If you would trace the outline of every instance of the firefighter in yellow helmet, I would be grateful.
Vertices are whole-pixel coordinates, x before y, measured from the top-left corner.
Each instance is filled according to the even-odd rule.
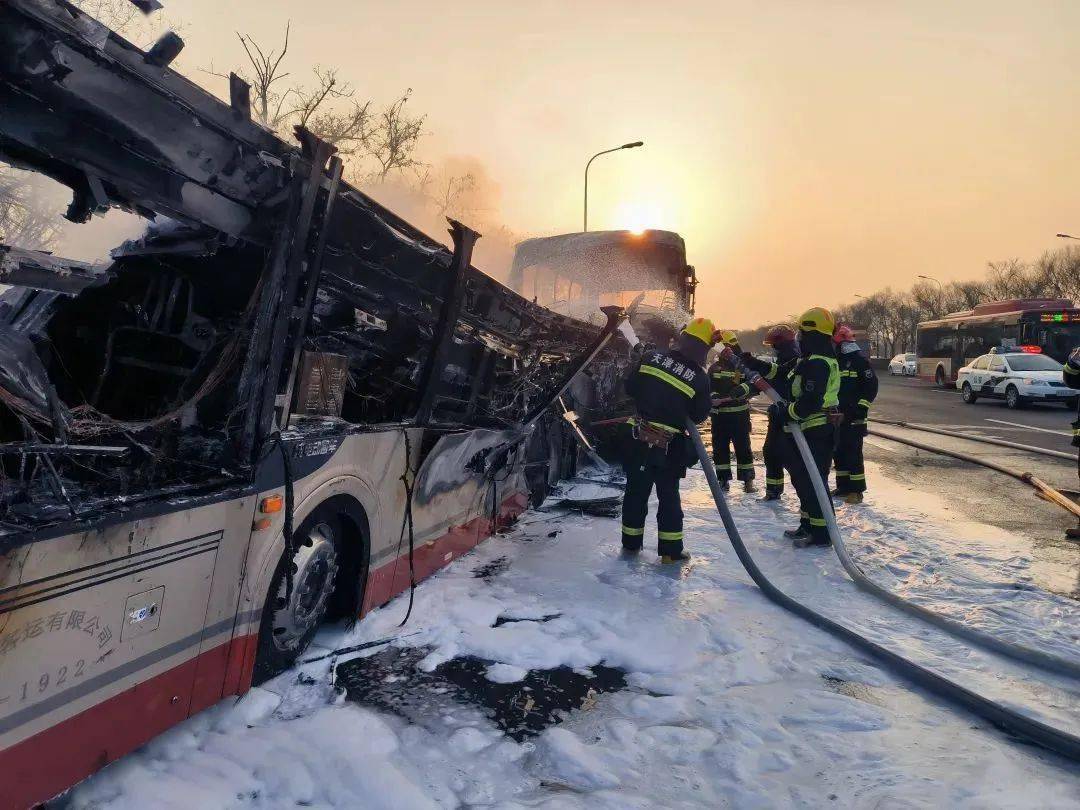
[[[731,456],[731,447],[734,446],[736,466],[735,477],[743,483],[745,492],[754,492],[754,460],[750,442],[751,426],[749,403],[752,393],[741,372],[722,359],[718,359],[709,369],[712,393],[711,419],[713,458],[718,479],[725,490],[729,489],[732,477]],[[736,332],[722,329],[716,336],[718,342],[731,349],[737,355],[742,353]]]
[[[704,366],[714,331],[711,321],[697,317],[678,334],[675,347],[668,351],[652,350],[645,352],[639,365],[633,368],[625,383],[626,391],[633,400],[636,412],[629,425],[623,462],[627,480],[623,503],[622,528],[622,546],[625,553],[636,553],[642,548],[650,494],[655,486],[657,494],[658,553],[663,562],[676,562],[690,558],[683,548],[683,518],[679,485],[692,459],[693,450],[685,431],[686,419],[699,423],[709,415],[710,403],[709,379]]]
[[[800,501],[800,524],[796,529],[785,531],[785,536],[793,539],[797,548],[830,544],[823,509],[832,509],[831,501],[823,505],[818,499],[810,476],[819,475],[826,490],[834,446],[835,427],[841,417],[838,408],[839,402],[840,374],[833,341],[835,322],[833,315],[827,309],[816,307],[805,312],[799,319],[798,324],[801,357],[789,373],[790,400],[772,405],[771,412],[784,426],[787,436],[785,456],[789,474]],[[791,434],[791,424],[797,424],[805,436],[811,451],[815,469],[807,469]]]

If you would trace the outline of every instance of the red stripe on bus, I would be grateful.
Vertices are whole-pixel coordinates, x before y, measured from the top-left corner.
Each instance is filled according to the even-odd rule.
[[[502,502],[496,527],[489,515],[475,518],[462,525],[450,528],[447,533],[430,542],[426,541],[418,543],[414,546],[413,562],[416,580],[420,581],[474,547],[500,526],[507,525],[528,508],[528,496],[521,493],[517,493]],[[409,565],[407,553],[388,562],[371,573],[366,584],[364,603],[361,616],[365,615],[371,610],[386,603],[410,587]]]
[[[229,646],[248,644],[248,639],[235,639],[170,669],[0,752],[0,771],[3,780],[2,807],[6,810],[22,810],[49,799],[188,717],[191,712],[192,684],[197,672],[205,666],[207,671],[228,659]],[[217,675],[219,691],[225,671],[219,668]]]
[[[241,694],[250,688],[257,649],[257,633],[231,640],[50,727],[0,753],[0,772],[3,776],[0,810],[22,810],[51,798],[192,715],[230,695]],[[488,517],[476,518],[451,530],[431,543],[424,543],[414,550],[414,564],[418,581],[473,547],[499,527],[508,524],[527,508],[527,495],[516,494],[502,502],[497,522]],[[409,587],[407,555],[380,567],[369,576],[363,613],[384,603]]]

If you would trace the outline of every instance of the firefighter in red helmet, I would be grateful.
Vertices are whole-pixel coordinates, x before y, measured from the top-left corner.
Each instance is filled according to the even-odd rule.
[[[863,452],[863,443],[867,430],[868,411],[878,392],[878,381],[876,375],[855,339],[853,331],[848,325],[838,325],[832,338],[835,344],[840,375],[839,408],[844,418],[836,428],[836,446],[834,452],[836,487],[834,493],[850,504],[862,503],[866,485]]]
[[[769,329],[762,340],[763,344],[772,348],[776,359],[772,362],[765,362],[748,353],[742,353],[742,360],[751,368],[764,376],[783,399],[790,399],[789,374],[799,359],[799,346],[795,330],[789,324],[779,324]],[[777,500],[781,498],[784,488],[785,445],[786,441],[782,424],[770,412],[767,432],[762,452],[765,468],[765,494],[763,500]]]

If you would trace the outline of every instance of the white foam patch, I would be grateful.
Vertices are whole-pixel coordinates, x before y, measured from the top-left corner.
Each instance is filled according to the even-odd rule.
[[[566,666],[583,673],[602,663],[627,670],[624,691],[590,696],[560,724],[521,744],[506,737],[477,707],[437,711],[424,727],[342,701],[325,663],[286,673],[234,705],[230,700],[188,721],[71,791],[68,802],[75,808],[209,807],[541,808],[890,807],[901,801],[921,806],[1074,808],[1080,795],[1080,773],[1037,749],[1014,742],[975,718],[917,690],[868,658],[770,603],[745,575],[727,540],[700,472],[692,471],[684,483],[687,544],[695,559],[684,568],[658,565],[652,525],[639,560],[620,559],[618,519],[531,512],[511,532],[489,540],[417,589],[410,626],[397,629],[405,604],[401,598],[368,616],[348,635],[320,635],[320,643],[355,644],[399,634],[399,644],[425,649],[424,670],[464,654],[490,661],[485,676],[496,684],[518,684],[529,670]],[[1035,586],[1029,542],[987,527],[955,523],[934,499],[889,482],[870,465],[871,495],[863,507],[838,507],[839,519],[857,560],[874,580],[989,630],[1063,654],[1077,655],[1080,615],[1076,603]],[[832,617],[983,694],[1001,699],[1064,729],[1080,728],[1080,702],[1075,685],[975,651],[856,590],[829,549],[795,551],[779,532],[796,520],[792,498],[773,506],[734,492],[730,504],[743,535],[762,567],[781,588]],[[483,579],[472,574],[481,565],[500,571]]]

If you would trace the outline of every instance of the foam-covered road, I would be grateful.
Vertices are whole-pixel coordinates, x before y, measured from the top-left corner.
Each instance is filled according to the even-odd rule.
[[[628,561],[618,555],[618,519],[557,512],[530,513],[508,534],[492,539],[419,588],[409,626],[396,630],[407,603],[401,598],[370,615],[350,633],[324,632],[319,645],[330,647],[409,632],[390,650],[374,651],[363,661],[339,661],[336,676],[325,661],[295,669],[241,700],[200,715],[76,789],[67,800],[72,807],[171,807],[582,808],[964,807],[1073,808],[1080,804],[1080,774],[1074,765],[1011,739],[898,679],[851,649],[769,603],[746,576],[729,545],[699,471],[686,480],[687,538],[695,559],[683,568],[661,567],[649,553]],[[839,508],[839,522],[863,570],[889,588],[980,627],[1067,655],[1077,655],[1080,605],[1037,585],[1029,540],[977,522],[957,521],[937,495],[911,492],[871,465],[874,487],[864,506]],[[732,493],[733,514],[755,556],[778,586],[871,637],[977,690],[1054,724],[1080,725],[1078,686],[972,650],[857,591],[829,549],[795,551],[779,532],[794,521],[792,501],[765,506],[754,496]],[[651,526],[645,548],[656,543]]]

